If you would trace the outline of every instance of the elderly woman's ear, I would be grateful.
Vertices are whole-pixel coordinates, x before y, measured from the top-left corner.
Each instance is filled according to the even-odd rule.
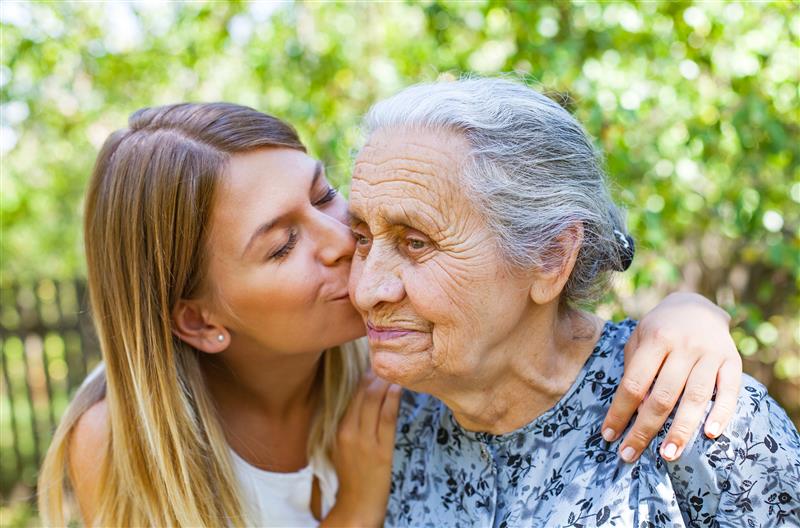
[[[543,256],[543,265],[535,271],[530,293],[532,299],[536,304],[543,305],[558,299],[562,293],[574,267],[584,239],[584,231],[582,223],[573,223],[566,228],[553,240]]]

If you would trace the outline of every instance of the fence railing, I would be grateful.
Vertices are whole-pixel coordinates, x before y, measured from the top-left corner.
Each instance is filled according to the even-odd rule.
[[[58,421],[75,391],[91,368],[101,359],[87,307],[88,301],[85,282],[78,280],[56,281],[44,279],[36,282],[0,284],[0,358],[2,362],[2,375],[0,379],[0,494],[6,503],[16,488],[25,492],[34,488],[38,469]]]

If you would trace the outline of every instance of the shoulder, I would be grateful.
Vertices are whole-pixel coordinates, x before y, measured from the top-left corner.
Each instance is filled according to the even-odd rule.
[[[608,321],[605,325],[597,344],[597,347],[604,351],[615,352],[623,349],[638,325],[638,321],[630,318],[617,322]]]
[[[99,454],[108,443],[110,435],[108,408],[106,400],[102,399],[89,407],[78,419],[71,434],[70,443],[70,463],[82,462],[88,459],[96,460]]]
[[[742,377],[742,383],[735,413],[725,432],[716,441],[706,439],[710,445],[715,445],[717,449],[728,446],[730,449],[739,450],[737,464],[724,466],[726,470],[734,470],[736,465],[743,466],[763,465],[764,459],[773,459],[777,456],[785,456],[793,458],[796,462],[800,462],[800,435],[784,410],[769,394],[763,385],[745,373]],[[717,462],[713,458],[709,462]],[[800,465],[794,471],[800,470]]]
[[[767,471],[766,461],[782,456],[800,463],[800,436],[786,413],[770,395],[762,384],[746,374],[742,376],[742,382],[735,413],[722,435],[716,439],[709,439],[698,430],[685,449],[684,453],[676,464],[682,461],[706,464],[712,468],[722,477],[726,477],[738,468],[760,468]],[[670,418],[659,436],[663,436],[671,421]],[[654,452],[658,447],[655,442],[650,445]],[[795,469],[795,474],[800,470],[800,464]]]
[[[103,399],[95,403],[84,412],[77,421],[70,435],[68,460],[69,472],[84,519],[91,518],[100,486],[101,470],[110,438],[110,428],[107,401]]]
[[[599,337],[596,342],[590,357],[586,364],[587,367],[598,367],[602,365],[604,368],[613,370],[618,369],[621,371],[624,367],[624,348],[634,332],[639,322],[631,319],[625,319],[619,322],[607,321],[604,325]]]
[[[596,342],[592,351],[579,373],[575,383],[574,392],[569,392],[556,407],[566,404],[571,406],[576,402],[581,402],[585,405],[594,405],[599,403],[604,409],[610,405],[619,383],[624,373],[624,348],[636,327],[637,321],[626,319],[617,323],[609,321],[605,323],[600,336]],[[598,416],[592,415],[594,419],[603,420]],[[570,413],[575,411],[567,409]]]
[[[787,517],[791,515],[800,515],[800,455],[800,436],[785,412],[769,394],[764,385],[744,374],[735,414],[725,431],[719,438],[712,440],[699,433],[690,441],[680,459],[666,466],[680,499],[686,501],[685,508],[696,507],[712,499],[717,520],[731,518],[752,519],[752,526],[760,526],[760,519]]]
[[[731,422],[722,436],[715,442],[723,444],[716,449],[727,447],[736,457],[724,466],[729,472],[729,478],[735,479],[737,475],[754,475],[759,471],[765,474],[779,472],[792,480],[794,489],[800,489],[800,435],[784,410],[767,392],[766,388],[760,383],[747,375],[743,375],[742,386],[737,403],[737,409]]]

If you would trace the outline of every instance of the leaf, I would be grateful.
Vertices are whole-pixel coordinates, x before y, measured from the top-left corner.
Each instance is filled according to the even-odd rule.
[[[608,506],[604,506],[602,509],[597,512],[596,517],[596,525],[599,526],[603,525],[610,517],[610,509]]]
[[[778,445],[771,435],[767,434],[764,439],[764,443],[768,450],[772,453],[776,453],[778,449]]]

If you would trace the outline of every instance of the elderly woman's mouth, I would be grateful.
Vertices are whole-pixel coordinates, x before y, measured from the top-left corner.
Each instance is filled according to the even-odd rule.
[[[406,337],[418,335],[423,332],[414,329],[396,326],[380,326],[367,322],[367,336],[370,341],[383,343],[399,339]]]

